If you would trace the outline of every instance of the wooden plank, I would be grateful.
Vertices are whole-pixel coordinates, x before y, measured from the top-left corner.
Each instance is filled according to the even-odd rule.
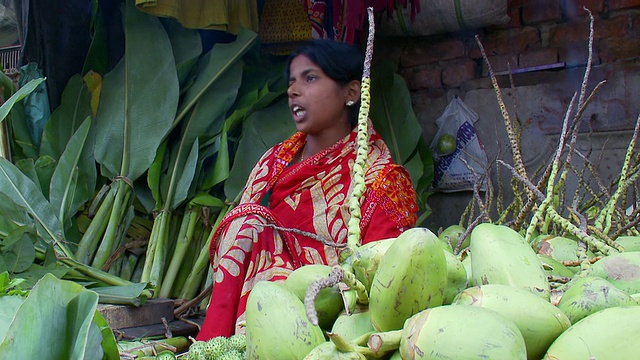
[[[163,317],[167,321],[171,321],[175,318],[173,317],[174,301],[171,299],[148,299],[143,306],[138,307],[122,305],[99,304],[98,309],[112,329],[118,329],[157,324],[162,324]]]
[[[167,327],[173,337],[180,336],[190,336],[195,338],[204,320],[204,317],[199,317],[197,318],[191,319],[187,322],[177,319],[168,323],[167,326],[164,324],[158,324],[119,329],[114,332],[118,340],[129,340],[153,337],[167,337]]]

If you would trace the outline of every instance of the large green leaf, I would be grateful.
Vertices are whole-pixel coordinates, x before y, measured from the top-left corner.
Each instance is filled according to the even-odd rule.
[[[90,329],[98,302],[98,296],[95,292],[84,289],[81,285],[68,281],[60,280],[48,273],[36,284],[24,302],[18,309],[0,344],[0,352],[6,359],[102,359],[102,349],[88,342]],[[87,348],[93,349],[87,353]]]
[[[33,225],[33,221],[29,216],[25,208],[17,205],[10,197],[5,194],[0,192],[0,238],[4,238],[9,235],[12,231],[22,226],[29,225]]]
[[[192,145],[192,147],[187,158],[182,166],[182,172],[179,174],[175,173],[176,180],[174,189],[169,206],[170,209],[177,209],[180,204],[186,199],[189,188],[194,178],[198,157],[198,143],[197,139]]]
[[[109,38],[109,30],[106,23],[106,19],[99,6],[98,5],[98,1],[92,1],[92,16],[91,27],[93,31],[91,44],[90,45],[85,60],[82,71],[82,76],[91,70],[102,75],[107,73],[111,68],[109,56],[109,48],[108,44]]]
[[[44,128],[40,150],[40,154],[48,155],[55,159],[59,159],[72,136],[77,130],[87,117],[91,116],[91,95],[82,78],[76,73],[68,82],[62,94],[61,102],[58,108],[54,110]]]
[[[247,29],[242,28],[235,41],[227,44],[216,44],[201,60],[198,67],[198,75],[194,83],[185,94],[180,106],[174,123],[174,127],[190,111],[204,94],[228,68],[235,64],[242,56],[245,52],[249,50],[257,38],[257,34]]]
[[[242,190],[253,167],[267,149],[280,142],[285,140],[295,132],[295,124],[291,118],[287,104],[287,99],[284,98],[268,107],[254,112],[246,119],[243,125],[242,137],[239,143],[237,151],[235,155],[233,165],[229,177],[225,182],[225,194],[227,198],[234,199]]]
[[[0,254],[3,259],[8,271],[12,273],[20,273],[28,269],[35,259],[36,255],[32,237],[33,235],[21,229],[17,229],[4,240],[2,248],[2,254]]]
[[[38,149],[30,135],[26,117],[24,111],[24,107],[21,101],[14,104],[9,117],[10,126],[12,133],[12,143],[13,159],[31,158],[35,159],[38,158]]]
[[[102,340],[101,345],[104,355],[102,360],[120,360],[120,356],[118,347],[113,331],[110,327],[106,320],[99,311],[95,311],[93,322],[98,327],[100,331],[102,336]]]
[[[126,286],[117,286],[95,287],[91,289],[99,295],[99,302],[101,303],[130,305],[135,307],[142,305],[144,299],[141,299],[142,292],[150,287],[148,283],[138,283]]]
[[[19,308],[24,302],[25,298],[21,296],[13,295],[15,296],[0,296],[0,339],[3,339],[15,315]]]
[[[371,94],[371,109],[370,116],[374,126],[385,141],[391,151],[394,161],[399,164],[404,164],[414,152],[418,142],[422,135],[422,130],[412,109],[410,94],[403,78],[394,73],[392,65],[385,62],[374,68],[372,75]],[[412,177],[416,181],[420,176]]]
[[[24,85],[0,106],[0,122],[4,120],[7,116],[12,108],[13,108],[14,104],[18,102],[24,98],[36,89],[46,78],[36,78],[38,79],[33,79]]]
[[[168,36],[157,18],[145,14],[135,8],[132,0],[128,0],[125,11],[125,55],[118,65],[104,78],[96,121],[96,135],[95,156],[108,177],[123,176],[134,181],[148,169],[161,142],[171,128],[177,107],[179,87],[173,55]]]
[[[35,184],[11,163],[5,159],[0,157],[0,191],[8,196],[19,206],[25,208],[34,219],[36,223],[43,232],[38,234],[46,240],[55,242],[58,249],[68,256],[72,255],[59,241],[63,239],[62,227],[54,209]]]
[[[91,126],[91,117],[88,116],[69,141],[52,176],[49,195],[50,202],[53,207],[58,210],[58,217],[63,224],[67,223],[84,204],[91,198],[94,189],[88,187],[86,182],[81,175],[79,171],[83,157],[92,159],[91,149],[87,150],[86,145]]]
[[[213,84],[200,98],[198,102],[189,114],[182,122],[180,141],[171,149],[171,162],[168,175],[164,180],[165,208],[172,210],[185,200],[196,170],[197,157],[191,159],[189,171],[190,179],[187,183],[183,176],[187,167],[186,159],[188,154],[193,153],[193,145],[201,139],[205,141],[221,131],[227,112],[235,101],[241,82],[243,70],[243,62],[239,59],[233,63],[216,80]],[[196,148],[196,155],[199,153]],[[181,180],[182,184],[177,183]]]
[[[177,70],[180,87],[182,89],[191,81],[195,75],[193,71],[198,59],[202,52],[202,42],[198,30],[194,29],[186,29],[174,19],[166,18],[162,18],[161,21],[169,37],[171,44]]]

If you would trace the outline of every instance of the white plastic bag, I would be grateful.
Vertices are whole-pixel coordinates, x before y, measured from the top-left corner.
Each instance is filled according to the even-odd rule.
[[[476,130],[473,124],[478,120],[478,115],[456,96],[448,105],[441,116],[436,121],[438,130],[430,146],[435,160],[434,188],[438,191],[449,192],[472,190],[476,182],[483,175],[488,163],[487,157],[483,147],[477,136]],[[451,154],[444,154],[439,151],[438,141],[443,134],[450,134],[456,139],[456,149]],[[484,191],[484,181],[479,188]]]

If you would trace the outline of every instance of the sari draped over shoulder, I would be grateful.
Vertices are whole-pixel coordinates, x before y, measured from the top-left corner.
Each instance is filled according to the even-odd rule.
[[[259,281],[284,281],[293,270],[307,264],[338,265],[338,249],[330,243],[344,244],[347,240],[347,225],[350,215],[348,200],[351,192],[351,172],[355,157],[355,144],[356,130],[330,147],[299,163],[291,164],[292,160],[305,144],[306,134],[298,133],[267,151],[252,170],[238,205],[224,217],[212,238],[210,252],[214,275],[214,286],[204,323],[196,339],[205,340],[218,336],[228,336],[242,331],[247,298],[254,284]],[[361,243],[399,236],[401,232],[415,225],[418,206],[409,175],[403,167],[393,163],[389,150],[377,132],[369,125],[370,142],[365,178],[366,190],[361,199]]]

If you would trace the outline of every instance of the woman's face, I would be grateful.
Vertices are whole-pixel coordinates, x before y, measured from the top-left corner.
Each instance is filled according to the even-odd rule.
[[[350,100],[357,101],[350,86],[342,86],[326,75],[321,68],[304,55],[299,55],[290,62],[290,74],[288,90],[289,106],[292,116],[298,130],[312,136],[320,136],[337,132],[344,136],[351,130],[346,102]]]

